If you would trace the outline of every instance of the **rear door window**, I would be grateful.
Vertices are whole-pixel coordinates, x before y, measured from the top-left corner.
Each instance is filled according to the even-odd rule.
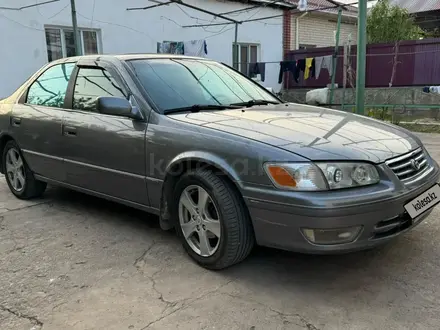
[[[75,63],[61,63],[53,66],[49,68],[35,80],[29,88],[26,103],[28,104],[52,107],[63,108],[68,85],[71,74],[75,66]]]

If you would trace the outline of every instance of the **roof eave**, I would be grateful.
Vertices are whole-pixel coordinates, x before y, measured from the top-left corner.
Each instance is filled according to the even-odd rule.
[[[238,2],[244,4],[256,5],[260,4],[261,6],[265,6],[278,9],[296,9],[297,5],[289,1],[283,0],[279,0],[275,2],[274,1],[276,0],[227,0],[233,2]]]

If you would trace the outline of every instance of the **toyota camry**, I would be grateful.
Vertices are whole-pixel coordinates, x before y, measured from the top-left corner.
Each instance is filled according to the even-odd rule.
[[[350,113],[293,103],[285,103],[266,89],[227,65],[206,59],[179,56],[151,54],[147,55],[101,55],[66,58],[45,65],[10,96],[0,101],[0,136],[1,170],[12,193],[23,200],[43,195],[47,184],[63,186],[157,214],[164,230],[174,229],[188,254],[199,264],[210,269],[221,269],[240,262],[248,256],[255,244],[306,253],[333,253],[355,251],[380,245],[411,229],[425,219],[440,200],[439,168],[417,136],[406,130],[390,124]]]

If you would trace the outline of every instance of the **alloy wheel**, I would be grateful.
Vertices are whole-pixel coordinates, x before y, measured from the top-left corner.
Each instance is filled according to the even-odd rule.
[[[212,198],[205,189],[197,185],[192,185],[185,188],[180,196],[179,205],[179,220],[183,235],[191,249],[199,255],[205,257],[210,257],[216,252],[220,244],[221,232],[220,216],[216,206]]]
[[[12,148],[7,151],[6,158],[6,173],[8,177],[9,181],[11,185],[15,191],[20,192],[24,189],[26,178],[25,170],[23,160],[19,152],[14,148]]]

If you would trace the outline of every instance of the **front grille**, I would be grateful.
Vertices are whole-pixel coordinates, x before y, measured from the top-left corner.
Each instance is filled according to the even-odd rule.
[[[420,148],[416,150],[401,156],[394,158],[390,160],[386,161],[386,165],[391,169],[400,180],[406,183],[413,182],[422,177],[426,173],[430,170],[430,166],[424,150]]]

